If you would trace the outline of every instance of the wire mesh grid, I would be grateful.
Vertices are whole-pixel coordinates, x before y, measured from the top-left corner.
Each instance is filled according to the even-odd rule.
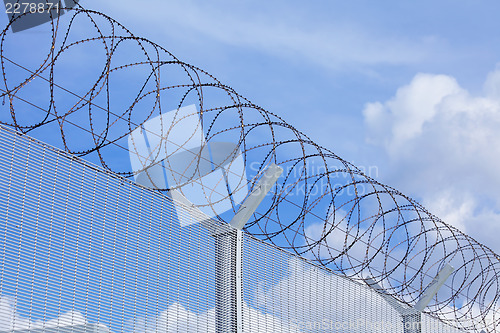
[[[366,176],[361,170],[316,143],[278,116],[258,106],[204,70],[178,59],[167,50],[153,42],[136,35],[107,15],[78,6],[70,15],[50,22],[50,33],[19,39],[9,32],[13,21],[1,32],[0,57],[4,87],[0,91],[5,112],[0,113],[0,123],[30,135],[38,135],[69,152],[101,164],[105,170],[131,177],[137,175],[130,169],[127,139],[134,131],[168,110],[174,110],[194,104],[198,109],[175,122],[177,129],[185,129],[182,122],[199,117],[208,145],[218,142],[230,142],[242,153],[252,185],[255,178],[272,161],[285,169],[285,174],[265,203],[248,223],[246,232],[302,256],[314,255],[314,262],[359,281],[367,272],[393,296],[403,303],[414,304],[421,296],[424,289],[447,260],[456,270],[429,306],[430,310],[442,320],[463,329],[495,332],[500,320],[498,316],[499,288],[498,279],[499,257],[487,247],[437,218],[414,200],[394,189]],[[76,64],[75,60],[84,53],[87,60]],[[205,149],[199,149],[198,162],[202,162]],[[170,125],[162,134],[170,138]],[[223,222],[234,211],[225,216],[217,216]]]
[[[0,221],[1,268],[0,277],[0,331],[23,332],[235,332],[236,303],[234,298],[235,272],[234,234],[215,221],[211,226],[206,223],[180,227],[171,199],[161,193],[144,188],[63,152],[0,126]],[[403,332],[403,318],[378,294],[366,286],[338,275],[249,235],[243,237],[241,332]],[[423,315],[422,332],[457,332],[434,318]]]
[[[0,308],[0,331],[49,330],[58,327],[72,327],[74,331],[139,332],[151,331],[174,332],[215,331],[210,309],[214,309],[214,247],[209,230],[198,224],[182,228],[178,226],[171,202],[165,195],[139,187],[130,182],[98,169],[78,159],[2,128],[0,132],[0,181],[1,185],[0,216],[1,271],[0,276],[1,299]]]
[[[409,332],[461,332],[461,330],[451,327],[428,315],[424,315],[421,325],[410,324],[417,321],[409,320],[407,324],[404,317],[400,314],[379,294],[367,286],[329,271],[306,260],[264,243],[250,235],[244,237],[243,265],[244,303],[243,309],[244,327],[249,332]],[[271,315],[275,320],[263,320],[258,318],[264,313]]]

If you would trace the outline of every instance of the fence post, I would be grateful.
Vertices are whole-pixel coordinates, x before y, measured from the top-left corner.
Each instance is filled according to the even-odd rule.
[[[421,333],[421,314],[422,312],[444,283],[454,270],[452,266],[447,263],[438,273],[436,276],[426,288],[423,294],[414,307],[408,308],[400,304],[400,302],[390,295],[375,281],[370,277],[366,278],[365,281],[368,285],[379,293],[402,317],[404,333]]]
[[[216,332],[227,333],[240,332],[238,323],[241,322],[241,305],[241,242],[238,236],[241,231],[233,229],[219,231],[213,235],[215,239],[215,314]]]
[[[237,212],[230,222],[230,227],[224,226],[214,233],[215,241],[215,323],[217,333],[239,333],[243,332],[243,324],[242,265],[243,243],[243,233],[242,229],[284,170],[275,164],[271,164],[266,170],[254,189],[240,206]]]

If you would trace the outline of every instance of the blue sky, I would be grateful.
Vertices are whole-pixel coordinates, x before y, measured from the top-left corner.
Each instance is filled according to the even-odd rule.
[[[398,189],[422,202],[433,213],[500,252],[494,236],[500,231],[500,201],[497,195],[500,178],[497,173],[500,137],[496,130],[499,124],[500,76],[497,65],[500,52],[499,22],[496,17],[500,4],[494,1],[419,1],[354,2],[326,1],[307,2],[295,1],[169,1],[151,0],[140,6],[134,1],[102,1],[86,0],[81,3],[87,8],[104,12],[122,23],[136,35],[145,37],[163,46],[178,58],[206,70],[253,102],[278,115],[322,145],[365,170],[373,177]],[[44,44],[41,37],[51,29],[47,24],[24,33],[25,43],[18,36],[15,46],[9,49],[16,57],[30,59],[32,50]],[[99,54],[75,54],[83,65],[70,68],[75,79],[69,81],[69,89],[78,91],[78,85],[89,80],[85,66],[99,60]],[[51,143],[51,131],[40,130],[38,138]],[[37,102],[41,95],[31,94],[30,98]]]
[[[500,183],[496,168],[500,136],[494,129],[500,113],[495,75],[496,64],[500,61],[500,22],[497,18],[500,5],[497,1],[386,1],[382,3],[370,1],[261,1],[150,1],[140,5],[132,1],[82,1],[86,7],[105,12],[139,35],[157,42],[182,60],[203,68],[257,104],[280,116],[320,144],[359,166],[371,171],[370,175],[415,197],[446,222],[453,224],[499,251],[492,235],[499,231],[499,203],[495,189]],[[381,103],[383,111],[375,114],[367,109]],[[399,132],[414,133],[405,139],[393,133]],[[443,101],[447,99],[457,100],[447,107]],[[420,86],[427,90],[419,93]]]
[[[145,2],[81,0],[86,8],[104,12],[122,23],[136,35],[145,37],[163,46],[180,59],[204,69],[255,103],[280,116],[323,146],[364,169],[372,176],[418,199],[433,213],[500,252],[496,236],[500,230],[500,200],[497,193],[500,178],[496,169],[500,158],[500,76],[500,38],[499,3],[495,1],[386,1],[382,3],[370,1],[272,1],[149,1]],[[20,58],[28,56],[33,43],[16,49]],[[50,141],[49,133],[40,132],[39,140]],[[93,62],[94,56],[88,53],[81,61]],[[34,29],[35,33],[49,30],[47,25]]]

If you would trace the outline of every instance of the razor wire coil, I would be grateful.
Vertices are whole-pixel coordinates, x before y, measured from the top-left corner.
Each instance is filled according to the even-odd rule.
[[[114,162],[117,147],[127,152],[125,142],[132,131],[164,111],[178,108],[195,102],[209,143],[229,137],[238,144],[246,164],[255,162],[254,178],[272,161],[286,169],[275,188],[269,204],[245,227],[248,233],[312,260],[338,273],[360,280],[369,275],[382,285],[386,291],[404,304],[414,304],[422,294],[426,285],[445,262],[452,262],[455,268],[445,291],[431,302],[430,312],[446,323],[468,330],[481,326],[495,333],[500,320],[496,312],[500,302],[499,256],[487,247],[436,217],[410,197],[365,175],[362,171],[329,150],[318,145],[277,115],[258,106],[202,69],[180,60],[163,47],[144,38],[138,37],[112,18],[100,12],[85,9],[79,5],[72,10],[69,18],[57,18],[52,21],[48,49],[36,66],[29,68],[13,60],[8,47],[12,22],[2,31],[0,41],[0,58],[3,83],[1,98],[6,101],[10,116],[0,122],[22,133],[29,133],[45,126],[56,126],[62,147],[68,152],[77,156],[95,155],[105,169],[122,176],[133,177],[133,172]],[[80,87],[80,92],[76,93],[58,83],[59,67],[67,66],[63,56],[80,47],[88,47],[93,53],[97,44],[106,55],[99,64],[90,64],[98,73],[94,81]],[[137,68],[147,73],[126,105],[114,104],[120,89],[112,87],[118,81],[114,78]],[[49,93],[44,103],[31,101],[24,94],[34,82],[45,82]],[[121,65],[121,47],[131,44],[135,49],[134,60]],[[84,20],[94,29],[87,36],[75,33],[77,23]],[[43,111],[40,117],[29,117],[25,108],[26,103],[31,103]],[[61,102],[60,91],[70,94],[75,101],[68,106]],[[76,128],[86,133],[85,140],[73,133]],[[168,138],[169,132],[160,134]]]

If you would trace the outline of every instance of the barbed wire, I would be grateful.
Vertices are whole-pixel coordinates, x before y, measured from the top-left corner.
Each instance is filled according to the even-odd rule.
[[[278,116],[253,103],[202,69],[180,60],[162,46],[135,35],[108,15],[78,6],[64,17],[52,20],[47,45],[42,44],[46,51],[38,50],[22,61],[15,58],[10,47],[14,34],[9,32],[11,21],[2,32],[0,43],[1,68],[4,85],[0,97],[10,110],[0,121],[24,134],[49,126],[66,151],[79,156],[96,156],[103,168],[128,178],[150,168],[150,163],[134,171],[124,166],[122,153],[128,153],[127,145],[133,131],[164,112],[195,103],[196,115],[183,115],[155,134],[168,141],[172,132],[182,126],[186,117],[199,116],[207,142],[235,142],[250,173],[251,186],[270,162],[283,166],[284,172],[268,198],[245,228],[248,233],[312,260],[322,266],[356,280],[372,277],[391,295],[405,304],[412,305],[420,298],[425,287],[447,261],[456,268],[447,283],[430,305],[428,312],[448,324],[466,330],[483,329],[496,333],[498,324],[500,258],[489,248],[439,219],[410,197],[366,175],[357,167],[317,144]],[[63,87],[61,81],[73,82],[74,88]],[[29,105],[42,105],[35,114]],[[190,150],[200,161],[206,157]],[[151,163],[156,163],[163,156],[154,156]],[[81,61],[83,56],[93,59]],[[161,191],[173,190],[166,187]]]

